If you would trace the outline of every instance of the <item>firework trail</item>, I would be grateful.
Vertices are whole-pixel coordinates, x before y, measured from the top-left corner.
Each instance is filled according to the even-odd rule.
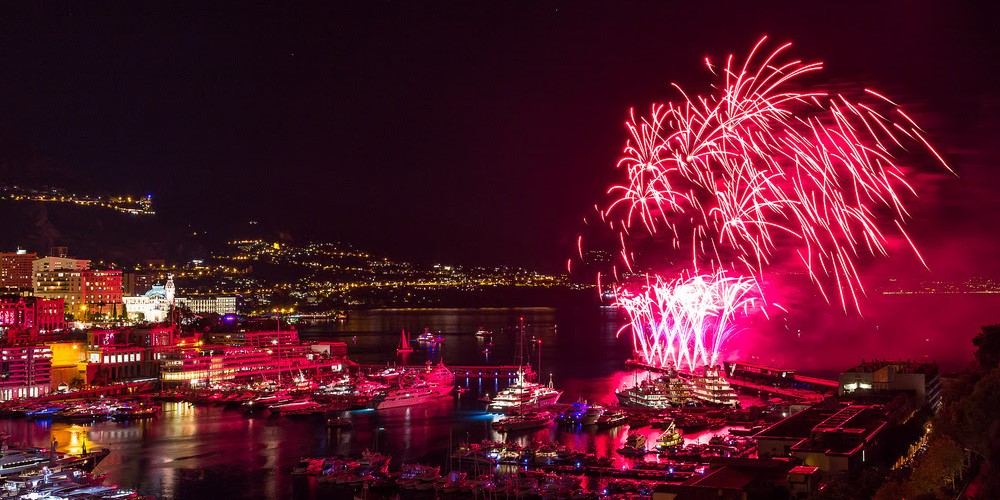
[[[626,310],[632,321],[618,332],[630,327],[633,333],[634,350],[645,363],[656,366],[672,366],[692,370],[703,365],[713,366],[718,363],[724,342],[738,331],[733,321],[754,307],[759,298],[754,280],[742,277],[726,277],[720,272],[712,275],[697,275],[668,281],[658,277],[648,282],[638,291],[631,291],[623,287],[615,287],[616,304]]]
[[[916,195],[897,156],[907,152],[905,145],[924,150],[948,168],[917,125],[888,99],[866,88],[867,102],[853,101],[842,95],[810,90],[799,82],[804,76],[821,71],[822,64],[781,60],[789,43],[765,56],[758,55],[766,39],[761,39],[741,65],[730,56],[720,69],[706,61],[719,80],[710,94],[691,97],[677,86],[683,101],[653,106],[646,117],[636,117],[634,111],[626,124],[631,137],[617,166],[627,173],[628,182],[608,190],[615,200],[601,212],[602,219],[621,234],[623,262],[631,269],[626,234],[637,223],[654,235],[666,236],[673,248],[690,257],[693,271],[724,269],[736,274],[761,277],[775,260],[790,258],[800,263],[827,301],[836,300],[845,309],[858,307],[858,294],[865,292],[857,271],[858,257],[886,255],[888,238],[882,227],[903,236],[922,263],[923,259],[902,227],[908,215],[903,202],[904,194]]]
[[[952,171],[926,138],[922,129],[891,100],[868,88],[853,98],[811,89],[801,79],[821,71],[822,64],[786,58],[788,43],[764,56],[765,36],[741,64],[730,55],[721,67],[705,62],[717,79],[709,93],[692,96],[676,85],[680,101],[653,105],[645,117],[632,111],[626,125],[631,137],[617,166],[627,174],[627,182],[608,189],[613,201],[599,212],[603,221],[619,234],[621,260],[629,271],[633,270],[629,231],[641,227],[690,261],[689,271],[673,282],[654,275],[638,292],[615,287],[617,304],[629,312],[636,350],[648,363],[682,365],[714,364],[739,315],[745,313],[747,304],[761,298],[759,284],[775,263],[797,262],[828,302],[837,302],[844,310],[859,309],[859,295],[865,291],[858,272],[858,261],[866,256],[887,256],[890,238],[902,237],[920,261],[925,262],[902,225],[909,216],[903,200],[917,193],[907,181],[905,159],[928,155]]]

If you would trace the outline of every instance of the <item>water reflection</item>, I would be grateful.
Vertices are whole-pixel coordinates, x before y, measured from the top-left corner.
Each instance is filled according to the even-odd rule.
[[[395,466],[402,462],[443,462],[452,443],[502,438],[489,427],[493,417],[484,413],[478,395],[500,391],[510,381],[490,379],[460,379],[456,382],[470,391],[425,405],[381,411],[358,411],[345,414],[354,425],[348,429],[328,429],[320,419],[247,417],[238,411],[168,402],[160,419],[131,423],[103,422],[88,426],[25,420],[0,420],[0,430],[13,436],[11,442],[47,447],[52,437],[58,440],[60,451],[81,452],[84,442],[88,448],[110,447],[113,453],[100,465],[113,482],[138,487],[142,493],[162,498],[282,498],[315,496],[315,490],[291,479],[290,470],[302,456],[355,455],[368,448],[392,453]],[[614,402],[613,390],[623,381],[622,363],[630,354],[630,342],[615,337],[620,321],[613,309],[529,309],[404,310],[356,312],[347,323],[300,328],[302,338],[345,340],[354,359],[364,363],[382,363],[394,359],[401,328],[420,333],[427,326],[445,337],[443,349],[415,351],[406,361],[414,365],[442,357],[449,365],[515,362],[517,318],[525,316],[526,336],[542,340],[541,344],[530,344],[528,357],[536,367],[540,345],[544,378],[551,372],[567,403],[581,398],[597,402]],[[845,367],[861,359],[886,352],[903,354],[917,333],[934,347],[948,343],[955,351],[940,350],[938,355],[967,360],[971,337],[979,327],[966,325],[967,335],[958,339],[953,328],[931,333],[921,330],[896,331],[883,326],[880,336],[840,348],[836,339],[800,340],[793,346],[781,345],[788,340],[745,331],[740,342],[761,352],[792,353],[802,350],[799,362]],[[522,445],[534,441],[556,442],[620,461],[625,460],[614,451],[621,447],[630,430],[625,426],[606,431],[546,429],[510,437]],[[900,303],[890,311],[908,310],[908,317],[938,313],[943,306],[906,308]],[[473,334],[480,326],[494,332],[488,358],[483,352],[485,340]],[[712,433],[696,433],[684,437],[705,442]],[[659,431],[646,428],[642,430],[653,442]],[[808,373],[810,366],[787,365]],[[882,352],[872,343],[877,339],[884,344]],[[926,305],[923,297],[909,304]],[[927,323],[937,328],[943,320]],[[857,335],[838,333],[852,340]]]

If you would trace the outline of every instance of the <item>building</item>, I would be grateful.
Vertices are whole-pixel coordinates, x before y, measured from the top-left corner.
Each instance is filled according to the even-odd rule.
[[[858,405],[831,401],[819,404],[790,416],[772,425],[755,436],[758,444],[758,456],[762,458],[791,457],[799,459],[806,466],[818,467],[823,473],[832,474],[857,472],[868,462],[873,461],[879,452],[879,437],[888,424],[883,407],[875,405]]]
[[[150,350],[142,346],[124,345],[113,345],[109,346],[90,346],[87,351],[86,380],[89,385],[105,385],[114,383],[156,378],[159,374],[159,361],[154,359]]]
[[[937,365],[929,363],[916,363],[908,361],[864,361],[860,364],[840,374],[838,378],[839,386],[838,391],[839,395],[861,395],[874,392],[905,391],[914,393],[920,402],[928,404],[935,413],[941,405],[941,377]]]
[[[33,342],[42,336],[65,329],[64,305],[62,299],[43,299],[34,297],[12,296],[0,296],[0,330],[6,343],[14,343]]]
[[[193,346],[180,346],[158,350],[155,356],[160,362],[160,379],[165,386],[190,385],[195,386],[208,383],[236,380],[245,380],[260,377],[275,378],[295,374],[342,371],[345,363],[343,358],[329,356],[313,350],[307,345],[291,345],[285,348],[270,348],[230,345],[203,345],[199,342]]]
[[[176,305],[185,307],[193,313],[198,314],[214,313],[219,315],[236,314],[236,296],[195,296],[193,297],[176,297]]]
[[[175,299],[175,288],[172,275],[168,275],[165,285],[153,285],[144,295],[123,297],[126,312],[129,319],[154,323],[159,323],[167,321]]]
[[[130,296],[141,296],[153,288],[157,281],[160,274],[152,272],[131,271],[123,273],[123,295]]]
[[[5,289],[13,291],[26,290],[32,289],[33,285],[33,271],[32,264],[37,258],[36,253],[29,253],[24,250],[19,249],[15,252],[0,253],[0,289]]]
[[[51,389],[51,363],[52,353],[50,348],[46,346],[31,345],[29,346],[10,346],[0,348],[0,401],[8,401],[16,399],[37,397],[48,394]]]
[[[89,269],[91,261],[62,257],[49,257],[34,260],[32,264],[33,285],[34,295],[41,298],[50,299],[60,299],[64,301],[65,313],[77,315],[86,309],[81,309],[83,289],[83,272]]]
[[[86,381],[87,366],[86,355],[86,346],[83,342],[75,341],[58,341],[48,343],[52,353],[51,364],[51,388],[55,391],[61,384],[69,387]]]
[[[123,313],[124,309],[122,298],[122,272],[118,270],[87,270],[82,272],[81,306],[86,316],[101,315],[116,317]]]
[[[270,372],[277,366],[275,357],[264,349],[247,347],[211,345],[207,346],[183,347],[163,351],[157,354],[161,364],[161,380],[165,385],[178,384],[198,385],[204,383],[216,382],[252,376]]]

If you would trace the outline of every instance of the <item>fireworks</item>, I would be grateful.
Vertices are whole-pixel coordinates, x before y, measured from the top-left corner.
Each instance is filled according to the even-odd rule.
[[[731,55],[720,68],[706,59],[707,68],[719,78],[710,93],[691,96],[675,85],[682,99],[678,102],[653,105],[648,115],[636,117],[634,110],[626,124],[631,137],[617,166],[627,174],[627,181],[608,190],[614,200],[600,212],[603,221],[619,233],[622,262],[632,269],[629,231],[639,225],[690,262],[691,274],[742,276],[735,283],[758,283],[776,263],[797,265],[804,270],[827,301],[836,302],[845,310],[859,308],[859,295],[864,293],[857,266],[861,257],[887,255],[893,239],[904,242],[923,263],[923,259],[902,226],[909,216],[903,201],[916,193],[907,180],[905,160],[922,153],[951,170],[929,143],[920,127],[889,99],[867,88],[853,97],[808,88],[801,80],[822,70],[822,64],[784,59],[789,43],[764,56],[762,38],[741,65]],[[692,283],[663,282],[658,276],[642,293],[629,296],[620,290],[619,303],[630,313],[638,351],[655,360],[713,362],[725,334],[715,337],[709,350],[698,317],[720,317],[727,326],[734,320],[731,312],[673,310],[673,295]],[[718,292],[703,278],[691,278],[705,284],[708,296]],[[674,323],[694,329],[688,333],[674,333]]]
[[[626,309],[632,322],[622,329],[632,327],[634,349],[644,362],[650,365],[683,367],[692,370],[701,365],[716,366],[724,342],[736,332],[733,321],[739,314],[744,314],[755,305],[759,297],[754,280],[745,278],[728,278],[719,273],[712,275],[701,275],[669,281],[657,277],[638,292],[633,292],[621,287],[615,287],[616,305]]]

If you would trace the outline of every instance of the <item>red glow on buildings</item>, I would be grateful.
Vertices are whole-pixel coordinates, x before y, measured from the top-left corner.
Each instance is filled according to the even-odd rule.
[[[14,343],[31,342],[49,333],[65,329],[64,308],[64,301],[60,299],[46,299],[31,297],[5,296],[0,298],[0,330],[6,331],[6,343]]]

